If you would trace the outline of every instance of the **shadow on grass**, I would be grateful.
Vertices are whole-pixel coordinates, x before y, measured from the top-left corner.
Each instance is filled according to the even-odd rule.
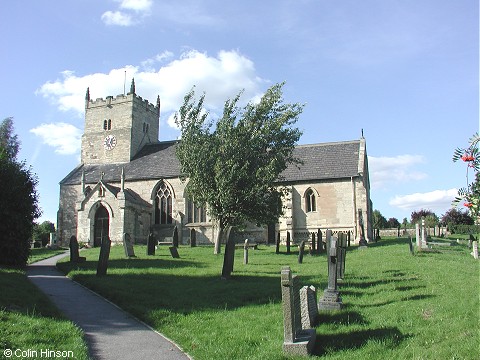
[[[404,335],[395,327],[374,329],[354,331],[338,334],[325,334],[317,335],[317,340],[313,354],[319,356],[323,356],[327,354],[344,350],[349,350],[361,348],[363,346],[369,341],[373,341],[382,342],[387,347],[393,348],[398,346],[402,341],[408,337]]]
[[[317,318],[317,323],[320,324],[331,323],[335,324],[348,325],[356,324],[363,325],[368,325],[368,323],[360,313],[352,311],[339,311],[335,312],[320,312]]]

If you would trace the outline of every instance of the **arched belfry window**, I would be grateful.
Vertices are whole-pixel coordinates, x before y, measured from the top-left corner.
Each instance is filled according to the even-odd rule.
[[[316,197],[314,191],[310,188],[306,191],[305,196],[305,208],[306,212],[315,212],[316,210]]]
[[[111,130],[112,126],[112,120],[110,119],[105,119],[103,125],[104,130]]]
[[[172,215],[172,193],[169,187],[162,181],[158,187],[155,198],[155,224],[172,224],[173,220]]]

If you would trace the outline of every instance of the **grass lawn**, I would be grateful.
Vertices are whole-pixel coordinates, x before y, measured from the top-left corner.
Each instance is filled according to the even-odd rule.
[[[0,287],[2,291],[0,298],[0,343],[3,356],[6,349],[14,351],[12,358],[45,359],[52,358],[41,354],[41,350],[66,351],[72,351],[76,359],[88,359],[88,351],[83,338],[83,333],[71,322],[65,319],[62,315],[44,294],[39,291],[27,278],[23,270],[0,268]],[[32,258],[37,260],[55,255],[59,252],[42,249],[34,249]],[[36,350],[38,356],[32,356]]]
[[[146,246],[135,246],[136,258],[126,259],[122,246],[113,246],[111,252],[107,277],[97,278],[95,272],[99,248],[82,251],[88,262],[74,266],[67,261],[59,263],[59,267],[77,281],[96,291],[149,324],[176,342],[195,359],[282,359],[283,327],[280,284],[280,268],[288,264],[294,273],[300,275],[302,283],[316,286],[321,297],[327,281],[327,264],[325,255],[315,257],[305,256],[303,264],[298,264],[296,254],[274,254],[274,247],[260,246],[258,250],[249,250],[249,265],[243,265],[243,250],[236,251],[234,277],[228,281],[219,280],[224,255],[214,256],[212,247],[179,247],[180,259],[172,259],[166,247],[161,247],[153,257],[146,257]],[[439,247],[437,251],[418,253],[414,256],[409,253],[407,239],[389,239],[371,245],[365,251],[354,247],[347,252],[345,278],[339,288],[346,308],[338,312],[322,314],[316,327],[317,339],[314,355],[327,359],[475,359],[479,356],[479,262],[474,260],[465,246]]]
[[[55,256],[63,253],[69,249],[56,249],[54,250],[46,248],[33,248],[35,249],[31,249],[31,253],[29,258],[28,260],[28,264],[31,264],[35,262]]]

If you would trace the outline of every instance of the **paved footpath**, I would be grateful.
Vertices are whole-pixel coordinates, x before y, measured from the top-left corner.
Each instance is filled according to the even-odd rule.
[[[105,299],[63,275],[55,266],[57,261],[69,253],[66,253],[29,265],[27,269],[27,276],[40,290],[44,292],[63,313],[83,330],[89,349],[91,358],[97,360],[148,359],[175,360],[183,360],[190,359],[179,347],[166,338]]]

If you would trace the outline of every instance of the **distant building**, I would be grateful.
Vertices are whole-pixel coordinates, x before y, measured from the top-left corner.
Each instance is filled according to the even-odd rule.
[[[174,226],[178,227],[181,243],[188,244],[191,230],[195,229],[197,243],[209,243],[214,241],[217,228],[208,215],[208,210],[196,206],[185,194],[185,184],[180,179],[180,165],[175,153],[176,141],[159,141],[160,98],[155,106],[135,94],[135,86],[133,80],[129,94],[91,100],[88,88],[85,101],[85,125],[81,148],[81,163],[60,182],[60,196],[57,225],[59,240],[65,244],[73,234],[80,241],[97,247],[108,235],[114,244],[121,242],[123,233],[129,233],[135,243],[145,243],[151,231],[159,241],[171,238]],[[248,238],[255,241],[273,243],[278,233],[284,240],[288,231],[295,243],[310,237],[310,233],[328,230],[350,232],[357,243],[361,235],[361,223],[363,223],[365,239],[372,239],[371,204],[366,142],[363,137],[359,140],[296,146],[294,153],[304,164],[289,166],[282,174],[284,179],[280,185],[285,185],[292,191],[284,201],[286,211],[276,224],[267,224],[263,227],[251,227],[241,234],[243,239]]]

